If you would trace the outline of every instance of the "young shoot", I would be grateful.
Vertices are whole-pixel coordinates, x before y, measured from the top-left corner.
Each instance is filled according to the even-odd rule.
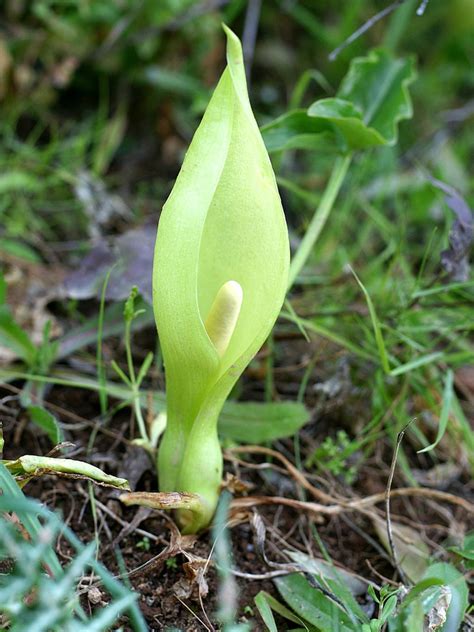
[[[174,187],[162,210],[156,241],[153,276],[154,309],[166,374],[167,424],[158,451],[159,494],[129,494],[123,501],[177,509],[177,518],[184,532],[197,532],[209,524],[216,509],[222,476],[223,460],[217,433],[218,416],[234,384],[268,336],[280,311],[288,284],[289,252],[288,232],[272,167],[249,102],[240,40],[225,26],[227,38],[227,65],[191,143]]]

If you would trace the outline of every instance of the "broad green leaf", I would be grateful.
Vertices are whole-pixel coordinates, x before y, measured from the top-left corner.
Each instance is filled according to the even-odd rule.
[[[453,566],[447,563],[440,562],[430,565],[424,575],[424,579],[432,578],[440,579],[449,590],[450,596],[449,606],[446,613],[446,620],[443,626],[439,628],[439,632],[457,632],[460,628],[461,623],[463,620],[465,612],[468,606],[468,587],[462,574]]]
[[[153,274],[154,308],[166,370],[168,426],[160,448],[159,464],[160,486],[163,491],[184,491],[199,494],[209,502],[209,520],[214,509],[222,470],[222,459],[216,431],[217,417],[227,396],[241,373],[268,336],[283,303],[288,280],[289,248],[287,229],[273,171],[248,99],[242,52],[238,38],[227,27],[227,65],[190,146],[172,192],[163,209],[158,229]],[[220,356],[209,335],[204,324],[219,290],[229,281],[237,282],[243,290],[243,300],[234,331],[225,352]]]
[[[25,331],[16,323],[8,308],[5,305],[0,307],[0,345],[4,345],[14,352],[16,355],[27,363],[31,365],[34,361],[36,354],[36,348]]]
[[[385,623],[392,615],[396,608],[397,604],[397,596],[393,595],[387,599],[387,600],[384,604],[383,611],[380,617],[380,622]]]
[[[426,596],[426,592],[429,591],[431,596],[434,590],[436,593],[438,588],[443,585],[443,581],[438,578],[429,578],[420,581],[413,587],[403,600],[400,609],[404,609],[410,605],[416,600],[418,600],[423,596],[424,599]]]
[[[263,591],[260,591],[257,595],[254,600],[256,606],[263,621],[269,632],[279,632],[270,606]]]
[[[355,626],[346,614],[338,604],[309,584],[303,575],[291,574],[274,580],[274,581],[281,596],[296,614],[313,625],[322,632],[354,632],[360,629],[360,625]]]
[[[230,401],[225,404],[219,417],[218,432],[221,437],[238,441],[250,443],[262,443],[294,435],[301,427],[309,421],[310,415],[304,405],[292,402],[257,403],[253,402],[234,402]]]
[[[269,151],[273,152],[291,149],[316,149],[323,145],[326,149],[328,138],[333,138],[333,146],[343,153],[375,146],[394,145],[397,139],[399,121],[412,117],[412,107],[407,87],[415,78],[413,59],[395,59],[386,50],[380,49],[370,52],[366,57],[354,59],[346,76],[342,82],[336,98],[326,98],[315,102],[306,110],[292,110],[263,127],[262,132]]]
[[[307,572],[312,574],[343,603],[344,603],[354,623],[360,622],[368,622],[367,616],[354,597],[358,595],[365,595],[369,584],[348,571],[338,568],[324,560],[313,558],[299,551],[285,551],[285,553],[303,569]]]
[[[383,145],[387,144],[383,136],[376,130],[366,125],[363,119],[362,112],[350,101],[339,98],[327,98],[316,102],[310,106],[307,112],[308,116],[321,122],[325,121],[342,142],[342,146],[351,149],[362,149],[378,145]]]
[[[227,401],[224,405],[218,420],[218,432],[220,437],[235,441],[255,443],[262,443],[290,436],[297,432],[310,418],[309,412],[302,404],[294,402],[249,402]],[[9,369],[0,369],[0,378],[6,381],[10,381],[14,379],[28,379],[46,383],[67,385],[99,392],[102,385],[96,380],[82,376],[78,377],[76,373],[62,369],[55,369],[50,377],[37,376]],[[133,399],[133,391],[125,384],[121,384],[108,381],[103,386],[108,396],[124,401]],[[154,413],[158,414],[166,411],[166,401],[165,394],[160,391],[155,391],[152,400]],[[149,395],[144,389],[140,394],[140,400],[143,410],[149,406]]]
[[[117,488],[123,490],[129,490],[130,488],[127,480],[107,474],[97,467],[85,462],[71,459],[49,457],[32,455],[24,455],[13,461],[4,461],[3,463],[12,474],[17,475],[31,475],[31,477],[47,474],[60,474],[73,475],[85,478],[97,483]]]
[[[294,623],[299,624],[303,622],[297,617],[287,608],[271,595],[265,591],[261,590],[254,599],[257,608],[269,632],[279,632],[274,619],[272,610],[276,612],[281,616]]]
[[[308,116],[307,110],[301,109],[297,109],[288,112],[262,127],[261,131],[268,151],[271,153],[295,149],[316,150],[322,148],[334,151],[333,132],[325,121]]]
[[[47,410],[40,406],[29,406],[27,410],[33,423],[34,423],[45,431],[53,444],[56,445],[62,441],[63,441],[63,433],[61,428],[58,423],[57,419]]]
[[[284,552],[295,562],[296,562],[306,571],[313,574],[319,575],[332,580],[339,580],[343,582],[351,593],[355,596],[364,595],[367,591],[369,583],[353,573],[338,567],[322,559],[312,557],[299,551],[292,551],[288,550]]]
[[[413,114],[411,102],[407,86],[415,80],[414,58],[396,59],[387,51],[383,49],[378,49],[370,52],[368,56],[354,59],[351,63],[350,69],[343,81],[338,92],[338,97],[349,101],[361,112],[364,123],[371,128],[377,131],[384,140],[384,144],[392,145],[396,143],[398,134],[397,127],[399,121],[410,118]]]

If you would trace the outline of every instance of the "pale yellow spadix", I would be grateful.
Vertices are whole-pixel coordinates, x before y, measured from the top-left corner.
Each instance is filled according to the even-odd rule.
[[[233,333],[235,329],[242,305],[243,295],[242,288],[238,282],[231,280],[222,285],[218,291],[207,316],[205,323],[206,330],[220,357],[224,355],[229,345]]]

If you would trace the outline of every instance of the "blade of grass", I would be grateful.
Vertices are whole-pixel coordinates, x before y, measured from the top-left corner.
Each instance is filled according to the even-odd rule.
[[[448,369],[445,379],[443,394],[443,401],[439,421],[437,437],[433,443],[417,452],[419,453],[423,453],[431,451],[438,445],[445,433],[448,424],[449,418],[451,412],[454,393],[453,387],[454,375],[452,370]]]
[[[398,376],[404,374],[428,364],[430,364],[436,361],[440,361],[444,356],[444,352],[433,352],[433,353],[420,357],[399,366],[389,372],[390,376]]]
[[[382,366],[385,373],[389,375],[391,371],[387,352],[378,317],[371,298],[367,290],[352,267],[349,266],[352,273],[363,293],[368,307],[373,329],[374,335]]]

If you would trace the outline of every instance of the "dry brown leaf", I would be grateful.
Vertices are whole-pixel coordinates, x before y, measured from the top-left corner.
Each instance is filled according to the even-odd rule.
[[[397,562],[408,578],[414,583],[420,580],[424,574],[428,566],[430,555],[430,550],[426,543],[421,539],[420,532],[410,527],[392,522],[391,524],[393,541],[395,552]],[[391,552],[388,538],[386,521],[376,516],[371,517],[377,535],[387,551]]]

